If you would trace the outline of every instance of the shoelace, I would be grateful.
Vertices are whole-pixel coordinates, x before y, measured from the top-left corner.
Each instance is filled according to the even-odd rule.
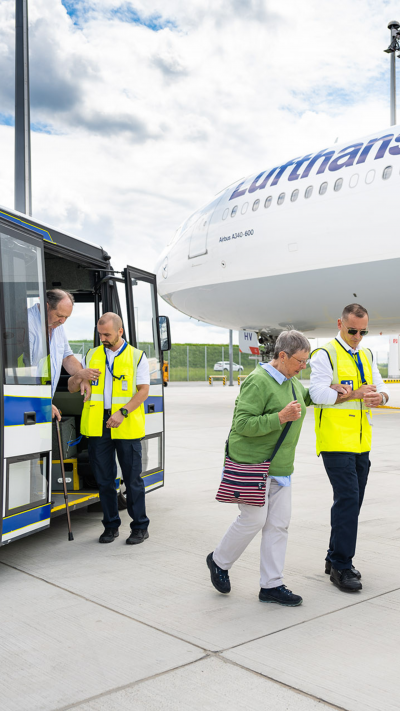
[[[215,565],[215,568],[219,577],[222,582],[226,582],[228,579],[228,571],[224,570],[219,567]]]
[[[292,591],[288,589],[287,588],[285,585],[280,585],[282,586],[278,586],[277,589],[285,594],[287,594],[291,595],[292,593]]]

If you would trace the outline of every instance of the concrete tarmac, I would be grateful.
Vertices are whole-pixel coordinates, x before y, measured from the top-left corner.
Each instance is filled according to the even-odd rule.
[[[293,488],[293,511],[285,569],[285,584],[305,599],[301,607],[289,608],[259,603],[259,536],[252,543],[231,571],[232,594],[223,596],[212,587],[205,559],[236,515],[236,507],[214,501],[220,478],[224,447],[239,386],[215,386],[171,384],[166,390],[167,453],[165,487],[147,495],[150,538],[138,547],[124,545],[129,531],[129,516],[123,511],[120,537],[110,545],[98,545],[102,514],[88,510],[71,514],[75,540],[68,543],[65,517],[53,520],[50,529],[0,548],[1,708],[10,711],[60,711],[77,708],[83,711],[196,711],[269,708],[273,711],[310,711],[333,708],[351,711],[394,711],[400,709],[398,683],[400,628],[399,502],[400,498],[400,410],[375,410],[373,434],[372,467],[360,520],[356,565],[362,572],[363,591],[346,595],[333,586],[324,571],[332,493],[322,462],[316,457],[312,407],[307,414],[297,451]],[[400,405],[400,385],[390,385],[391,405]]]

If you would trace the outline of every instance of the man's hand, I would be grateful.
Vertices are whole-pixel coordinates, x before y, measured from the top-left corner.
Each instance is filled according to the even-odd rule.
[[[61,421],[61,414],[55,405],[52,404],[52,419],[57,418],[58,421]]]
[[[352,390],[352,389],[351,385],[347,384],[331,384],[330,388],[336,391],[340,395],[345,395],[349,394]]]
[[[364,399],[364,403],[367,407],[370,406],[379,406],[383,404],[383,399],[381,393],[376,392],[371,394],[365,395]]]
[[[75,375],[82,383],[83,380],[88,381],[94,381],[98,380],[101,374],[101,371],[97,369],[86,368],[77,372]]]
[[[89,381],[85,380],[83,380],[80,384],[80,391],[84,398],[83,402],[85,403],[90,399],[91,395],[91,385]]]
[[[112,415],[111,415],[106,424],[107,429],[108,428],[118,428],[125,418],[124,417],[120,411],[118,410]]]
[[[354,399],[364,399],[365,397],[373,394],[376,393],[376,385],[370,384],[365,384],[367,385],[363,385],[355,391],[354,395]]]
[[[298,420],[301,416],[301,404],[297,401],[293,401],[288,404],[285,408],[278,413],[279,417],[280,423],[283,424],[287,422],[294,421]]]

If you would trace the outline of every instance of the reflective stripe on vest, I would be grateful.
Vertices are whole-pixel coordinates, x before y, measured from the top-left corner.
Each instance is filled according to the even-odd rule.
[[[332,405],[318,405],[314,407],[317,454],[324,451],[336,451],[360,453],[370,451],[371,445],[371,427],[366,414],[369,408],[365,407],[362,400],[359,399]],[[316,349],[311,356],[318,350],[325,350],[329,358],[332,369],[332,384],[338,384],[347,381],[352,381],[354,391],[362,386],[360,372],[354,359],[339,342],[336,338],[320,349]],[[364,376],[367,384],[372,384],[373,380],[372,371],[372,355],[368,349],[360,349],[359,353],[364,370]]]
[[[90,400],[84,404],[81,421],[81,433],[89,437],[103,436],[104,394],[106,363],[106,356],[104,347],[100,346],[89,351],[86,357],[86,367],[100,370],[101,374],[95,385],[92,384],[92,391]],[[112,387],[112,401],[111,410],[112,414],[128,403],[137,391],[136,382],[137,367],[142,356],[143,352],[129,345],[114,358],[114,375]],[[111,428],[111,439],[138,439],[145,436],[145,421],[144,404],[129,414],[118,428]]]

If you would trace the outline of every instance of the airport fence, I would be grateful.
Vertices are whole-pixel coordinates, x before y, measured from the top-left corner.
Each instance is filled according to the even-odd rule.
[[[207,381],[210,375],[229,375],[229,346],[225,344],[172,344],[171,350],[163,356],[169,366],[169,378],[170,382],[187,381]],[[239,375],[248,375],[254,368],[258,361],[252,355],[240,353],[238,345],[233,347],[234,379]],[[71,348],[78,357],[86,354],[89,349],[93,347],[93,342],[87,339],[80,341],[70,341]],[[388,371],[388,353],[374,353],[374,357],[377,361],[382,377],[387,377]],[[146,354],[149,359],[155,356],[154,347],[152,343],[145,342],[138,345]],[[298,375],[300,379],[308,380],[310,376],[310,368],[309,366]],[[225,364],[224,369],[220,366],[221,362]]]

